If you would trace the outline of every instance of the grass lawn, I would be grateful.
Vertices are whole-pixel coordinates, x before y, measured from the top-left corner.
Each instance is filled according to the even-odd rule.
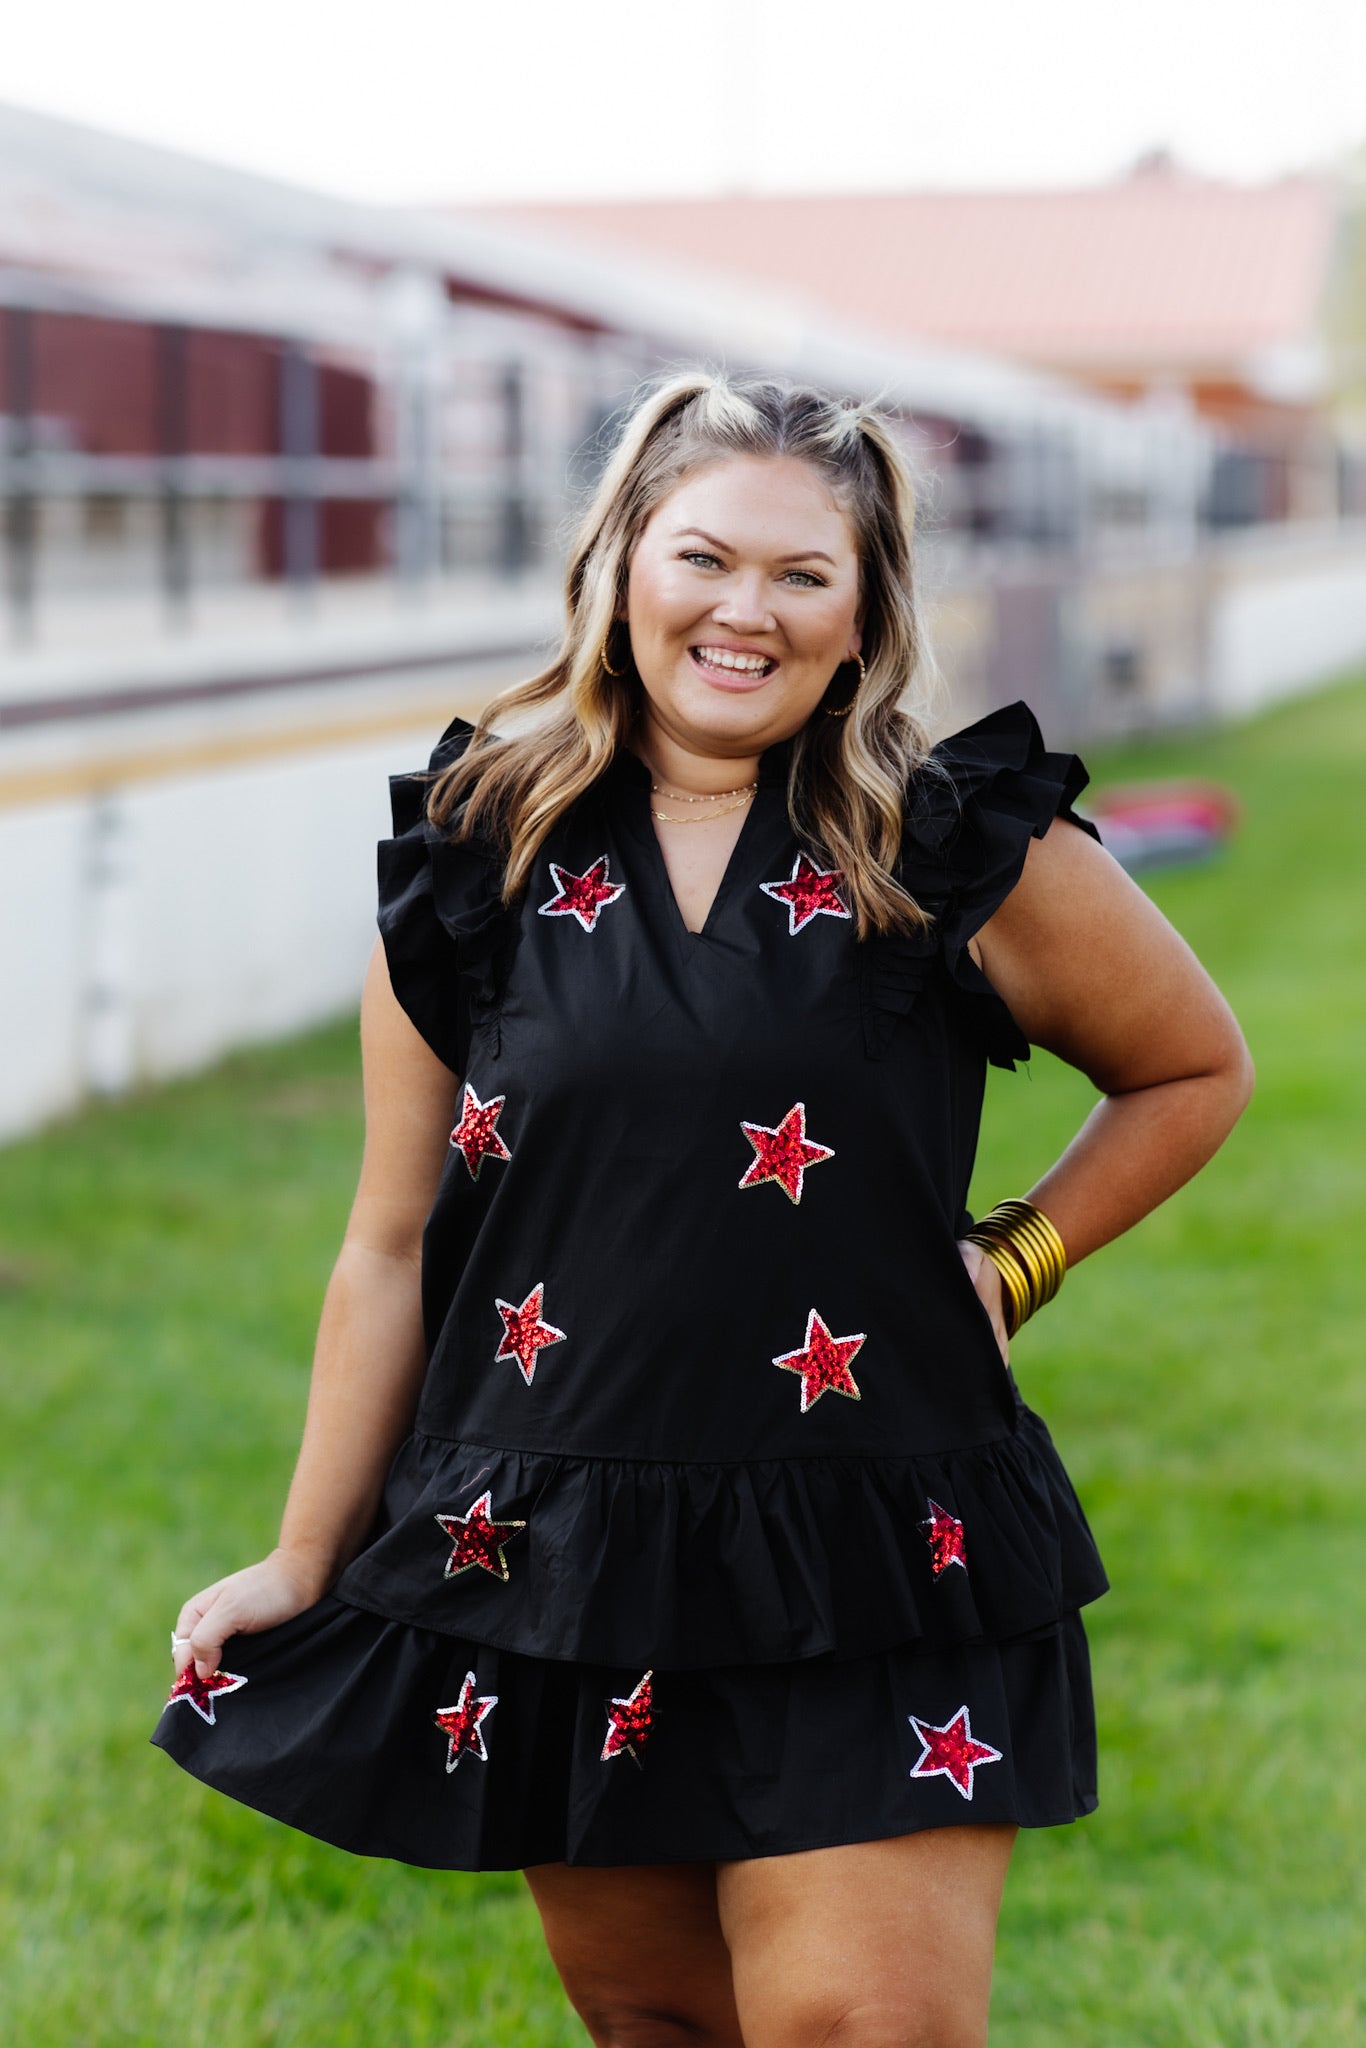
[[[1366,683],[1282,709],[1241,730],[1096,757],[1097,778],[1193,770],[1227,780],[1246,804],[1242,833],[1218,862],[1149,885],[1235,1004],[1259,1065],[1258,1095],[1226,1148],[1193,1186],[1079,1271],[1015,1349],[1024,1394],[1048,1419],[1095,1526],[1115,1589],[1089,1611],[1101,1734],[1101,1810],[1077,1826],[1021,1836],[1007,1890],[996,1979],[993,2048],[1280,2048],[1366,2041],[1366,1919],[1360,1843],[1366,1832],[1366,1548],[1360,1515],[1364,1304],[1359,1244],[1366,1109],[1366,973],[1360,955],[1366,851]],[[350,1025],[233,1061],[209,1076],[79,1120],[0,1156],[5,1689],[0,1760],[6,1816],[3,2037],[25,2047],[548,2048],[585,2039],[561,1995],[520,1876],[454,1877],[350,1858],[202,1789],[147,1743],[169,1680],[168,1625],[186,1593],[270,1548],[299,1437],[315,1316],[353,1187],[360,1131],[355,1033]],[[979,1207],[1027,1185],[1065,1142],[1092,1099],[1081,1077],[1039,1055],[1030,1074],[993,1075],[977,1185]]]

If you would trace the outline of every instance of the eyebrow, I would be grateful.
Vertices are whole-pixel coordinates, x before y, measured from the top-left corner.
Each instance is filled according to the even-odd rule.
[[[708,541],[724,553],[735,552],[731,544],[725,542],[699,528],[677,529],[672,537],[679,538],[691,534]],[[820,550],[810,549],[775,558],[784,563],[810,559],[819,559],[828,563],[833,567],[837,565],[832,557]]]

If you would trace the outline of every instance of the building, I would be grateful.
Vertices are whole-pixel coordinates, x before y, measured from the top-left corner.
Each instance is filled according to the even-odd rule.
[[[201,1066],[228,1049],[353,1007],[372,940],[374,842],[385,831],[385,776],[420,762],[452,712],[475,713],[498,684],[539,669],[560,625],[560,565],[574,510],[608,453],[615,418],[645,377],[685,362],[780,373],[883,403],[923,477],[922,577],[955,723],[1023,694],[1059,743],[1238,709],[1317,679],[1366,651],[1366,538],[1351,520],[1256,523],[1234,536],[1209,524],[1234,427],[1158,391],[1137,403],[1056,365],[872,321],[856,297],[820,301],[801,278],[702,268],[720,217],[708,210],[705,248],[611,244],[549,212],[534,220],[357,205],[22,110],[0,107],[0,479],[4,551],[0,675],[0,1135],[22,1131],[97,1094]]]
[[[1198,178],[1156,152],[1111,184],[1056,191],[864,193],[525,205],[483,209],[484,217],[568,233],[601,250],[643,250],[802,296],[825,314],[887,339],[984,352],[1075,381],[1098,393],[1208,422],[1219,436],[1202,515],[1214,527],[1366,509],[1366,476],[1335,432],[1333,363],[1326,332],[1343,254],[1344,190],[1328,176],[1290,177],[1258,186]]]
[[[0,489],[5,497],[6,589],[12,646],[38,642],[78,616],[83,600],[156,595],[170,620],[189,620],[194,596],[280,580],[304,590],[322,580],[391,574],[403,580],[513,576],[552,560],[573,490],[595,473],[603,424],[644,374],[682,358],[780,370],[888,399],[923,461],[937,524],[946,535],[1051,549],[1103,542],[1114,527],[1185,528],[1206,468],[1200,432],[1144,422],[1052,375],[966,345],[867,321],[862,306],[814,305],[798,280],[739,275],[703,281],[665,235],[653,256],[566,238],[559,217],[529,222],[357,205],[21,109],[0,107]]]

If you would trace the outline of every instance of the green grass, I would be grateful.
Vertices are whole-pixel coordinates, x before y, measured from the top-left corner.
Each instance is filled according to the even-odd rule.
[[[1048,1419],[1081,1492],[1116,1584],[1089,1613],[1102,1743],[1100,1812],[1074,1827],[1021,1836],[1002,1915],[993,2048],[1276,2048],[1366,2039],[1366,1916],[1358,1845],[1366,1826],[1366,1553],[1358,1502],[1366,1381],[1359,1369],[1366,1016],[1359,899],[1366,858],[1366,684],[1285,708],[1241,730],[1112,754],[1104,776],[1196,770],[1228,781],[1246,805],[1238,840],[1215,864],[1153,879],[1152,892],[1210,967],[1244,1022],[1260,1071],[1252,1109],[1196,1183],[1079,1271],[1015,1349],[1020,1383]],[[354,1028],[234,1060],[212,1075],[79,1120],[0,1156],[0,1343],[4,1356],[4,1684],[0,1749],[5,1818],[3,2036],[27,2047],[253,2048],[550,2048],[584,2039],[561,1995],[520,1876],[452,1877],[348,1858],[196,1786],[146,1741],[169,1674],[165,1632],[185,1592],[270,1547],[298,1440],[315,1315],[354,1182],[360,1126]],[[1090,1106],[1081,1078],[1041,1056],[1029,1076],[993,1076],[977,1184],[982,1205],[1033,1180]]]

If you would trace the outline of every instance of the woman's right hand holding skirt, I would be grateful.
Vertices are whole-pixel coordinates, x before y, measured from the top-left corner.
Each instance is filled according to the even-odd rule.
[[[255,1633],[287,1621],[317,1601],[327,1588],[318,1582],[316,1570],[277,1547],[267,1558],[212,1583],[186,1601],[179,1611],[174,1632],[181,1644],[172,1651],[177,1678],[193,1660],[199,1678],[210,1678],[220,1667],[224,1645],[234,1635]]]

